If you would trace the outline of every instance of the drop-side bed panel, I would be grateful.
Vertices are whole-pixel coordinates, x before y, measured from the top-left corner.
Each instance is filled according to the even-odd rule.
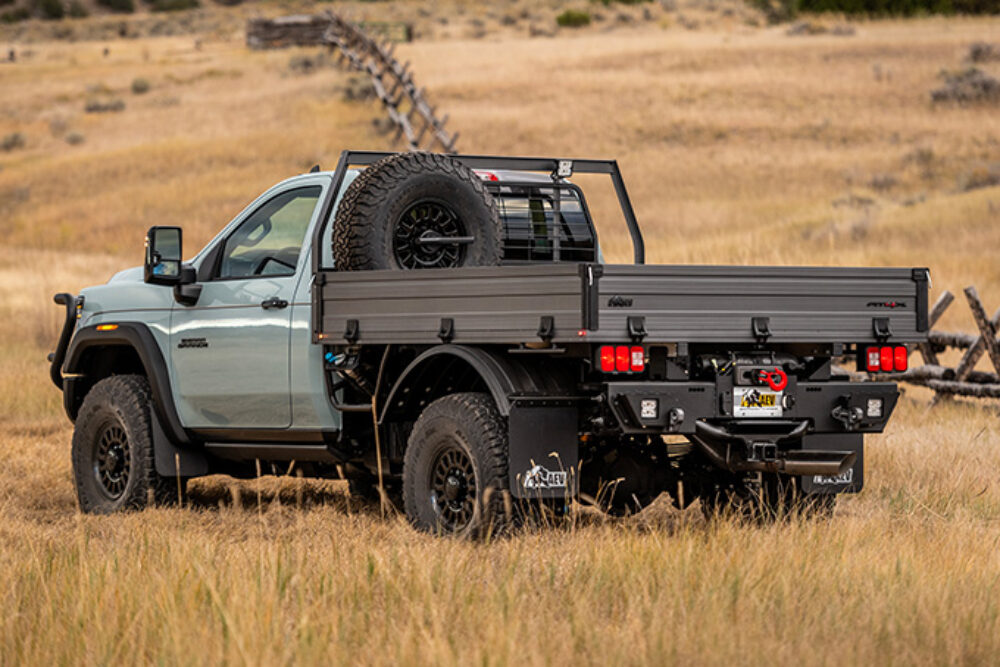
[[[579,264],[537,264],[533,265],[406,271],[329,272],[321,282],[321,333],[328,342],[342,343],[350,319],[358,322],[359,342],[373,344],[396,343],[439,343],[442,319],[451,319],[453,324],[453,342],[514,344],[539,340],[538,333],[542,317],[552,317],[555,338],[564,340],[577,335],[581,324],[582,292]]]
[[[357,342],[374,344],[395,343],[431,344],[441,342],[442,320],[451,320],[451,343],[512,344],[536,342],[550,317],[552,342],[620,342],[628,339],[628,318],[639,318],[646,333],[645,342],[753,343],[752,319],[766,317],[770,343],[863,343],[875,340],[876,319],[888,324],[893,342],[916,342],[926,339],[927,295],[926,273],[923,269],[617,265],[593,265],[568,263],[404,271],[326,272],[317,279],[319,340],[341,344],[356,321]]]
[[[887,319],[893,342],[916,342],[926,340],[927,294],[926,270],[897,268],[784,267],[607,265],[599,282],[599,339],[620,340],[627,334],[627,317],[641,316],[650,341],[754,343],[752,318],[768,318],[769,343],[863,343],[875,340],[874,319]]]

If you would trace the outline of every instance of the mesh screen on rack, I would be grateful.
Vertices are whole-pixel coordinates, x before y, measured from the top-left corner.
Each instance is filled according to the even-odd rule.
[[[504,260],[509,262],[534,261],[592,262],[597,260],[596,245],[593,230],[579,189],[571,184],[559,183],[516,183],[486,183],[496,198],[504,230]]]

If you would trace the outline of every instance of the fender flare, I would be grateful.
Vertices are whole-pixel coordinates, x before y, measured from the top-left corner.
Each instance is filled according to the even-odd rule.
[[[539,367],[528,367],[514,360],[480,348],[453,344],[444,344],[427,349],[410,362],[396,380],[385,401],[379,419],[380,425],[390,421],[400,408],[396,404],[401,391],[433,360],[449,357],[464,362],[474,370],[483,381],[502,416],[509,417],[514,403],[511,396],[522,393],[547,394],[560,393],[559,384],[552,382],[552,376]]]
[[[103,347],[130,347],[135,351],[143,366],[150,385],[154,410],[168,440],[180,445],[193,445],[193,440],[182,425],[173,400],[168,371],[161,349],[146,324],[135,322],[118,322],[116,329],[109,331],[98,331],[96,325],[80,328],[73,337],[68,349],[62,371],[67,377],[63,378],[64,407],[71,420],[75,420],[77,381],[82,374],[81,366],[87,350]]]

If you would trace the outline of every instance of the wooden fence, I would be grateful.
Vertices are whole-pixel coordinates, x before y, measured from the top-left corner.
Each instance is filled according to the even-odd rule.
[[[295,46],[325,46],[324,34],[329,26],[329,20],[325,14],[317,15],[297,15],[285,16],[272,19],[258,17],[249,19],[247,25],[247,45],[252,49],[258,50],[284,48]],[[412,24],[403,22],[362,21],[357,23],[358,27],[367,34],[381,40],[387,40],[393,42],[412,42],[414,34]]]
[[[370,77],[374,89],[395,129],[393,144],[404,138],[409,150],[437,150],[447,153],[456,152],[457,133],[450,133],[445,128],[449,116],[437,117],[435,108],[427,102],[425,89],[416,87],[409,63],[401,64],[394,56],[396,41],[400,36],[409,42],[413,31],[407,26],[401,29],[395,24],[367,24],[381,37],[375,38],[359,24],[350,21],[331,11],[319,15],[283,17],[276,19],[251,19],[247,26],[247,45],[254,49],[277,48],[288,46],[325,45],[336,53],[339,63],[349,69],[365,73]]]
[[[931,330],[928,343],[919,344],[918,349],[923,358],[924,364],[910,369],[902,375],[886,376],[886,379],[894,379],[931,388],[938,394],[938,398],[958,395],[985,398],[1000,398],[1000,342],[997,338],[997,328],[1000,324],[1000,308],[995,312],[992,318],[988,318],[975,286],[965,288],[964,293],[978,331],[979,335]],[[955,299],[951,291],[945,291],[934,304],[929,315],[929,323],[932,328]],[[938,355],[949,348],[964,350],[963,356],[954,368],[942,366]],[[989,356],[994,372],[975,371],[975,367],[984,354]]]

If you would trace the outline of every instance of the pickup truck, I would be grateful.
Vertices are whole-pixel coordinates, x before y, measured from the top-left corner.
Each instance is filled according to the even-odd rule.
[[[862,490],[864,434],[883,432],[899,397],[895,382],[854,380],[837,369],[845,360],[871,376],[906,371],[910,347],[927,340],[929,271],[924,268],[831,268],[645,265],[643,239],[616,161],[344,151],[334,172],[313,171],[279,183],[255,200],[189,261],[183,261],[181,229],[155,226],[147,232],[145,266],[120,272],[104,285],[54,297],[66,310],[65,324],[51,362],[51,380],[62,390],[66,414],[75,422],[71,456],[81,510],[103,513],[177,501],[190,478],[219,473],[245,478],[297,469],[310,476],[348,479],[351,492],[399,504],[415,528],[470,537],[505,531],[536,511],[559,517],[572,502],[591,503],[616,516],[641,510],[664,492],[680,508],[700,499],[703,509],[774,517],[789,511],[830,513],[835,495]],[[573,180],[578,173],[609,176],[634,247],[632,265],[605,264],[584,192]]]

